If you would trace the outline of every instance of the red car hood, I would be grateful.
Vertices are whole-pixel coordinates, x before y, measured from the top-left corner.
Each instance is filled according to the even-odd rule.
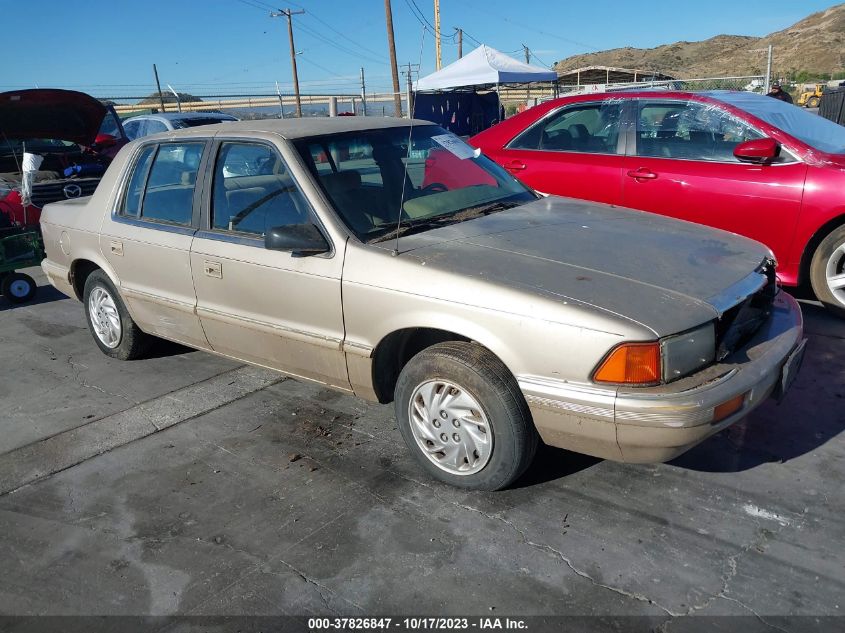
[[[0,93],[0,133],[11,139],[24,140],[37,138],[71,141],[81,145],[90,146],[96,137],[107,112],[107,107],[89,95],[80,92],[56,89],[33,89]]]

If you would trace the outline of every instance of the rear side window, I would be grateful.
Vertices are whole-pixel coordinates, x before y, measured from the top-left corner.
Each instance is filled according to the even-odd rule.
[[[144,135],[149,135],[162,132],[166,132],[168,129],[166,125],[162,122],[154,119],[148,119],[145,123],[144,131]]]
[[[212,201],[212,229],[261,236],[271,228],[309,222],[309,207],[307,201],[294,182],[285,164],[277,152],[267,145],[252,143],[225,142],[220,147],[215,168]]]
[[[539,121],[511,142],[508,147],[512,149],[518,149],[609,154],[617,154],[617,143],[619,134],[621,114],[621,104],[617,101],[600,103],[575,105],[566,107]]]
[[[640,101],[636,128],[637,156],[707,161],[738,162],[733,153],[734,148],[744,141],[762,138],[761,134],[742,121],[717,106],[695,102],[663,101]]]
[[[148,146],[141,151],[129,181],[120,215],[154,221],[187,226],[191,225],[193,216],[193,199],[197,175],[205,143],[168,143]]]
[[[136,217],[139,215],[144,188],[149,170],[156,147],[154,146],[148,146],[143,149],[136,162],[134,170],[128,184],[126,194],[122,211],[122,215]]]

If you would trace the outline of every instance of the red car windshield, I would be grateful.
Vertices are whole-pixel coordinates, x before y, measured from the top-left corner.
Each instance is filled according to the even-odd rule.
[[[845,154],[845,128],[816,114],[811,113],[802,108],[765,96],[752,93],[727,91],[713,91],[707,95],[741,109],[791,135],[821,152],[836,154]]]

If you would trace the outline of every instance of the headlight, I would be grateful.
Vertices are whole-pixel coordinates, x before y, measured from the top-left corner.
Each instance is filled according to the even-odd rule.
[[[686,376],[715,361],[715,327],[712,322],[689,331],[652,342],[623,343],[612,349],[604,358],[593,373],[593,380],[600,383],[637,385],[644,386],[670,382]]]
[[[710,364],[715,361],[715,328],[712,322],[692,330],[661,340],[661,349],[663,361],[663,382],[669,382],[690,374],[700,368]]]

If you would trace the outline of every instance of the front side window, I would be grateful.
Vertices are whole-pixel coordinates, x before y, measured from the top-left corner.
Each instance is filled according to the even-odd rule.
[[[147,177],[139,217],[148,220],[187,226],[192,224],[194,192],[198,170],[205,143],[167,143],[159,145]]]
[[[402,232],[417,232],[503,210],[536,199],[536,195],[504,170],[454,135],[433,124],[412,127],[393,127],[307,138],[296,142],[296,148],[342,220],[360,240],[370,242],[390,238],[401,216]]]
[[[762,138],[762,135],[743,121],[714,105],[694,102],[664,101],[641,101],[638,106],[636,132],[637,156],[709,161],[738,162],[733,153],[734,148],[744,141]]]
[[[617,101],[608,101],[600,103],[573,105],[562,109],[543,119],[524,132],[508,145],[508,149],[519,149],[610,154],[617,154],[617,143],[619,134],[621,114],[621,103]]]
[[[309,221],[308,203],[294,182],[285,164],[277,152],[267,145],[254,143],[225,142],[220,147],[215,168],[212,201],[212,229],[262,236],[271,228],[295,224],[303,224]]]

